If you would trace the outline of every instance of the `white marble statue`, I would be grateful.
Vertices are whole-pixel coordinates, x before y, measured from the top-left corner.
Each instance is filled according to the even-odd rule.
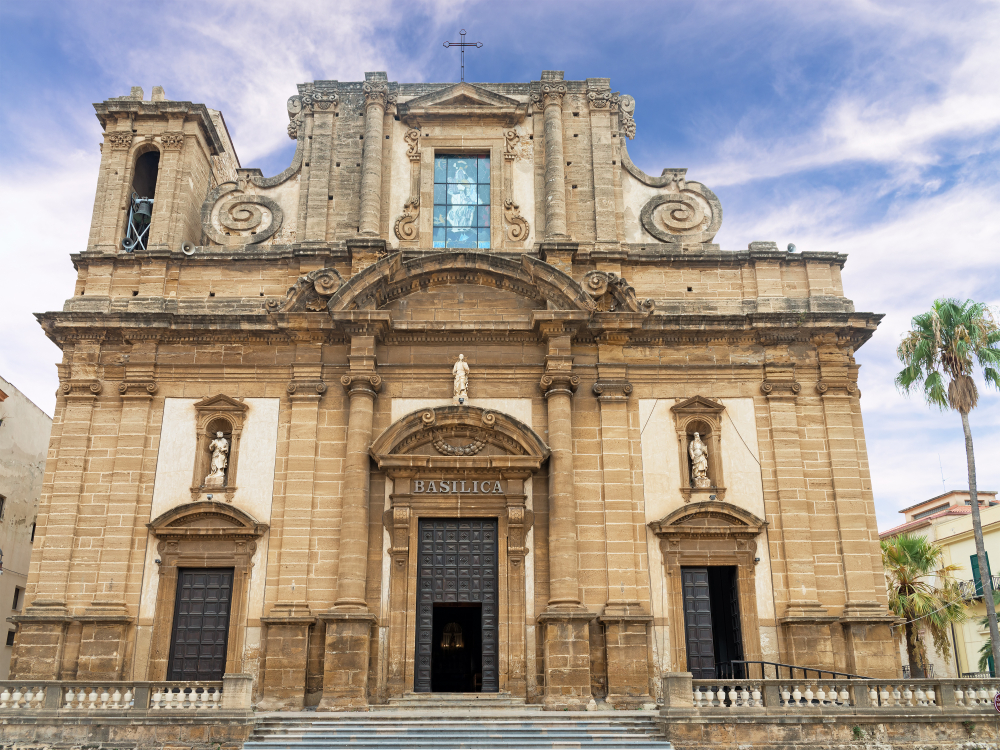
[[[693,482],[693,486],[700,489],[707,488],[711,486],[708,476],[708,450],[706,445],[700,438],[700,434],[695,431],[694,436],[689,445],[689,453],[691,464],[691,474]]]
[[[468,390],[469,370],[469,366],[465,359],[463,354],[460,354],[458,360],[453,367],[454,383],[453,397],[456,404],[462,403],[469,399]]]
[[[211,470],[210,474],[205,478],[205,487],[222,487],[226,485],[225,472],[228,462],[227,458],[229,450],[229,442],[226,440],[222,431],[218,431],[215,438],[209,444],[208,448],[212,453],[210,468]]]

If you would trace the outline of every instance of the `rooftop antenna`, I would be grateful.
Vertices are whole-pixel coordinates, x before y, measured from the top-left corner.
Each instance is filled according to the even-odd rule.
[[[460,33],[461,37],[461,42],[444,42],[443,45],[446,48],[456,46],[461,48],[461,82],[464,82],[464,55],[466,47],[472,47],[481,48],[484,44],[481,42],[465,42],[466,33],[466,29],[461,29]]]

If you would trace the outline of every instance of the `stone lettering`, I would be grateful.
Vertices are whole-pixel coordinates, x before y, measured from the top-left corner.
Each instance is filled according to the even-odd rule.
[[[429,481],[428,483],[427,492],[437,492],[437,488],[434,481]]]
[[[504,494],[500,481],[480,480],[472,481],[471,489],[467,480],[412,480],[412,494],[426,494],[430,493],[449,494]]]
[[[468,490],[466,487],[466,482],[463,480],[461,483],[461,492],[464,493],[468,492]]]
[[[415,494],[424,492],[424,480],[414,480],[414,486],[413,491]]]
[[[496,482],[495,485],[493,492],[496,494],[502,494],[503,490],[502,492],[501,486],[499,482]]]
[[[477,493],[479,491],[478,488],[479,482],[474,480],[473,485],[473,491],[472,489],[473,494]]]

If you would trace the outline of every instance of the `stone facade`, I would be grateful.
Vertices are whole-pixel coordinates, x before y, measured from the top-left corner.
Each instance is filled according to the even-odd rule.
[[[683,575],[691,569],[731,571],[736,656],[877,676],[896,675],[853,354],[874,332],[881,315],[856,312],[840,286],[844,255],[819,252],[790,254],[765,241],[727,252],[713,243],[723,212],[713,191],[674,168],[652,177],[631,163],[625,142],[636,134],[635,100],[611,90],[609,79],[565,80],[560,71],[545,71],[537,82],[501,84],[398,84],[375,72],[359,82],[314,81],[288,100],[289,132],[298,145],[290,168],[273,178],[240,166],[220,114],[199,104],[133,94],[96,105],[105,136],[89,247],[72,256],[79,282],[63,310],[37,316],[63,353],[58,400],[29,582],[29,604],[19,621],[12,672],[17,679],[168,680],[185,570],[230,570],[229,624],[217,669],[253,675],[256,705],[265,709],[359,708],[413,692],[427,661],[416,633],[439,600],[482,607],[482,676],[493,669],[501,693],[552,708],[651,704],[661,692],[659,674],[688,669]],[[434,561],[420,554],[422,519],[494,519],[496,579],[467,599],[424,598]],[[472,154],[489,166],[488,248],[435,248],[435,157]],[[122,251],[139,157],[154,151],[159,159],[146,245]],[[221,430],[229,450],[224,484],[205,484],[209,443]],[[708,448],[707,477],[691,477],[686,455],[695,430]],[[461,353],[470,364],[469,399],[456,404],[451,368]]]

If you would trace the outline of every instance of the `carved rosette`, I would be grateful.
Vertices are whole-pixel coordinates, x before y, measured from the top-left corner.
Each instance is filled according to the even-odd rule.
[[[582,286],[587,293],[595,300],[597,311],[606,312],[636,312],[651,313],[655,305],[653,299],[647,299],[640,303],[637,298],[633,287],[623,278],[612,272],[592,271],[585,275]]]
[[[183,146],[185,136],[183,132],[165,132],[160,135],[160,141],[163,147],[170,150],[179,149]]]
[[[133,141],[133,134],[129,131],[118,131],[116,132],[106,133],[106,141],[111,144],[114,149],[126,149],[130,147]]]
[[[507,239],[513,242],[521,242],[527,239],[529,232],[529,222],[519,212],[519,205],[509,198],[504,200],[504,217],[506,225],[505,232]]]

